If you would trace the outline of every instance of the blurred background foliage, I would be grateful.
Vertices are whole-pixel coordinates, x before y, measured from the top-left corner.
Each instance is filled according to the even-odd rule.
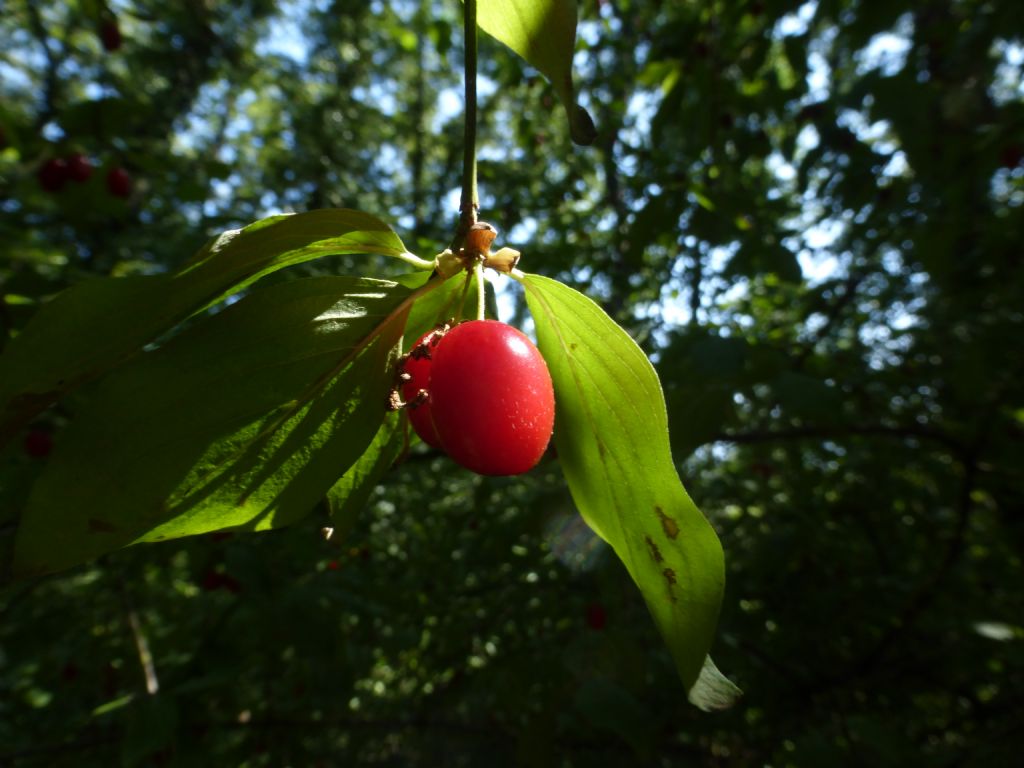
[[[690,707],[640,598],[621,566],[576,517],[553,458],[522,479],[476,478],[421,446],[376,489],[356,528],[343,540],[323,541],[317,514],[286,532],[201,538],[129,549],[63,575],[4,586],[0,595],[0,765],[954,766],[1015,764],[1024,702],[1024,451],[1023,243],[1024,239],[1024,15],[1013,0],[725,0],[583,2],[576,62],[583,99],[601,132],[593,148],[573,148],[551,86],[499,44],[482,40],[481,187],[483,213],[524,256],[523,267],[580,286],[631,331],[656,363],[664,385],[680,474],[724,541],[729,578],[715,660],[747,693],[733,711],[709,716]],[[6,0],[0,27],[0,345],[53,293],[91,276],[160,272],[181,263],[211,235],[276,212],[346,205],[388,218],[412,250],[431,258],[454,231],[461,145],[461,6],[455,1],[217,0]],[[0,548],[7,560],[20,506],[49,446],[76,408],[72,398],[0,459]],[[94,169],[89,179],[47,192],[42,167],[80,153]],[[294,270],[390,275],[399,268],[368,257],[334,257]],[[529,326],[520,294],[499,283],[503,319]],[[129,173],[127,198],[106,185],[112,168]]]

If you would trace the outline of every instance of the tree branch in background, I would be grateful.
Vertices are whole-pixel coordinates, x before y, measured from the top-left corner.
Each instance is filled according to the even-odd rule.
[[[37,117],[36,124],[37,130],[47,124],[57,113],[57,105],[60,82],[58,72],[60,63],[50,46],[50,38],[46,31],[36,2],[30,0],[26,3],[31,29],[43,50],[46,61],[46,70],[44,76],[43,100],[44,106]]]
[[[920,585],[875,645],[854,663],[853,668],[858,675],[876,667],[885,657],[900,635],[913,625],[924,611],[930,606],[938,594],[939,588],[962,554],[968,522],[973,504],[972,499],[977,473],[977,459],[973,456],[965,460],[963,479],[956,509],[956,519],[954,529],[942,559],[933,574]]]
[[[919,586],[878,642],[855,663],[854,669],[858,671],[872,669],[882,661],[899,636],[914,624],[920,616],[934,601],[938,595],[942,584],[959,560],[964,551],[968,524],[974,504],[973,495],[976,488],[980,462],[984,450],[989,440],[1000,408],[1002,393],[999,387],[988,403],[980,420],[979,429],[970,444],[961,448],[958,456],[963,467],[963,477],[957,499],[955,524],[942,558],[932,575]]]
[[[622,187],[621,170],[615,151],[624,146],[620,134],[623,123],[623,115],[616,105],[629,103],[629,87],[633,82],[632,77],[611,77],[603,65],[601,54],[593,58],[598,80],[608,89],[608,97],[602,102],[600,119],[601,133],[595,145],[600,153],[600,162],[604,183],[604,202],[614,215],[612,251],[613,255],[610,267],[611,295],[605,306],[606,311],[613,317],[621,314],[626,304],[629,288],[628,280],[633,270],[628,262],[629,244],[626,238],[627,220],[630,213]],[[614,54],[617,47],[632,52],[639,42],[635,21],[631,13],[623,12],[611,3],[611,12],[620,25],[618,40],[610,48]],[[618,57],[621,66],[627,64],[631,75],[635,69],[633,54]]]
[[[842,284],[843,292],[829,307],[825,314],[826,318],[824,323],[794,356],[794,370],[801,370],[809,357],[813,354],[815,347],[829,335],[842,312],[855,298],[858,287],[868,276],[866,272],[855,272],[850,274]]]
[[[412,230],[415,237],[419,237],[423,234],[424,220],[424,172],[426,133],[425,116],[426,106],[425,102],[426,80],[426,42],[429,38],[426,32],[427,20],[425,5],[421,5],[416,14],[415,23],[418,41],[415,83],[415,96],[412,119],[414,136],[413,150],[411,156],[413,224]]]

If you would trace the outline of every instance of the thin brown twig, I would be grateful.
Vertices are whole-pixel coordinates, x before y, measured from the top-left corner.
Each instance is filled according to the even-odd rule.
[[[155,664],[143,626],[137,611],[123,579],[120,579],[118,586],[127,619],[133,638],[145,682],[146,690],[149,695],[156,695],[159,691],[159,681]]]

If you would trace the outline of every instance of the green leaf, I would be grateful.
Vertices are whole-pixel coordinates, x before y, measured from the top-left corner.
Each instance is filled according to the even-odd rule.
[[[587,678],[575,693],[573,705],[586,719],[592,727],[614,733],[632,746],[637,755],[648,757],[654,742],[656,720],[629,692],[611,680],[601,677]]]
[[[86,100],[70,105],[62,111],[62,128],[75,136],[89,136],[97,125],[117,125],[119,130],[132,133],[146,131],[154,121],[153,109],[142,100],[117,97],[107,97]]]
[[[418,338],[431,329],[441,323],[474,317],[477,306],[477,284],[468,273],[459,273],[431,292],[416,300],[410,311],[403,342],[403,350],[408,351]],[[425,283],[422,274],[411,274],[397,278],[398,282],[410,288],[418,288]],[[487,293],[486,299],[490,300],[493,295],[491,288]]]
[[[7,440],[32,417],[67,392],[136,354],[142,347],[189,316],[217,302],[272,271],[330,254],[371,253],[407,258],[403,243],[384,222],[358,211],[338,209],[272,217],[221,235],[210,243],[179,271],[163,275],[100,279],[79,284],[46,303],[20,335],[11,342],[0,358],[0,445]]]
[[[611,545],[641,591],[675,661],[677,670],[693,701],[700,708],[714,707],[697,684],[714,636],[724,585],[723,553],[717,535],[683,488],[672,460],[664,401],[657,375],[641,348],[591,300],[555,280],[528,274],[523,277],[528,305],[536,323],[539,347],[552,373],[557,405],[555,437],[559,458],[572,495],[586,523]]]
[[[157,753],[173,744],[178,726],[178,713],[177,702],[167,695],[161,694],[138,697],[126,712],[124,734],[121,744],[122,765],[129,766],[145,763]]]
[[[821,422],[831,422],[841,413],[842,397],[839,390],[818,379],[803,373],[791,371],[784,371],[769,384],[785,413]]]
[[[664,193],[652,197],[643,208],[635,215],[627,236],[627,255],[630,265],[638,270],[643,263],[645,249],[660,239],[667,237],[666,233],[675,232],[685,196],[680,194]]]
[[[589,145],[595,140],[597,133],[593,120],[586,110],[577,104],[572,75],[572,62],[576,39],[577,7],[575,0],[478,0],[478,26],[493,37],[507,46],[546,76],[554,87],[566,111],[573,141],[581,145]]]
[[[385,418],[372,442],[363,454],[334,485],[327,495],[327,506],[334,528],[333,538],[342,539],[350,532],[375,485],[381,480],[407,446],[410,434],[405,414],[393,413]],[[414,302],[408,316],[402,346],[407,351],[418,338],[438,324],[455,318],[460,300],[463,305],[462,317],[470,316],[476,307],[476,281],[461,278],[448,280],[437,288]],[[423,272],[398,277],[397,281],[409,289],[416,289],[425,285],[429,276]]]
[[[775,274],[782,280],[792,283],[799,283],[802,278],[802,271],[796,256],[793,252],[781,244],[764,242],[754,237],[748,237],[725,267],[725,274],[730,277],[735,277],[765,274]]]
[[[409,290],[393,282],[337,277],[295,280],[258,291],[104,378],[59,441],[29,500],[16,540],[15,571],[36,574],[67,567],[128,544],[195,534],[229,527],[262,530],[289,524],[309,512],[374,438],[384,416],[390,380],[388,357],[396,348],[406,316]]]
[[[402,453],[406,443],[404,422],[399,413],[390,413],[383,421],[370,444],[360,457],[331,488],[327,495],[328,508],[334,529],[333,539],[343,540],[353,528],[359,513],[365,505],[375,487]]]
[[[690,700],[705,711],[716,711],[730,708],[737,699],[742,695],[742,691],[719,671],[710,656],[706,656],[698,679],[689,693]]]
[[[679,379],[675,379],[666,389],[666,402],[670,413],[671,443],[676,455],[680,457],[687,457],[697,449],[721,435],[725,427],[735,419],[736,409],[732,390],[717,384],[702,388],[695,382],[687,386],[679,383]]]
[[[700,330],[689,330],[678,335],[673,334],[670,343],[661,350],[658,370],[664,382],[664,393],[669,416],[670,433],[673,452],[677,459],[687,456],[699,447],[716,438],[736,416],[734,394],[741,386],[741,378],[746,368],[749,351],[747,343],[742,338],[722,337]]]

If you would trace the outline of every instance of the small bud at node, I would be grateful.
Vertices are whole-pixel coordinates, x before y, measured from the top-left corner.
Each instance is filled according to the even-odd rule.
[[[485,222],[478,222],[472,226],[466,236],[464,243],[464,248],[466,255],[470,258],[478,258],[487,257],[490,251],[490,247],[497,235],[497,229],[490,224]]]
[[[505,247],[490,255],[484,260],[484,266],[506,274],[511,272],[515,268],[519,261],[521,256],[520,252],[510,248]]]

